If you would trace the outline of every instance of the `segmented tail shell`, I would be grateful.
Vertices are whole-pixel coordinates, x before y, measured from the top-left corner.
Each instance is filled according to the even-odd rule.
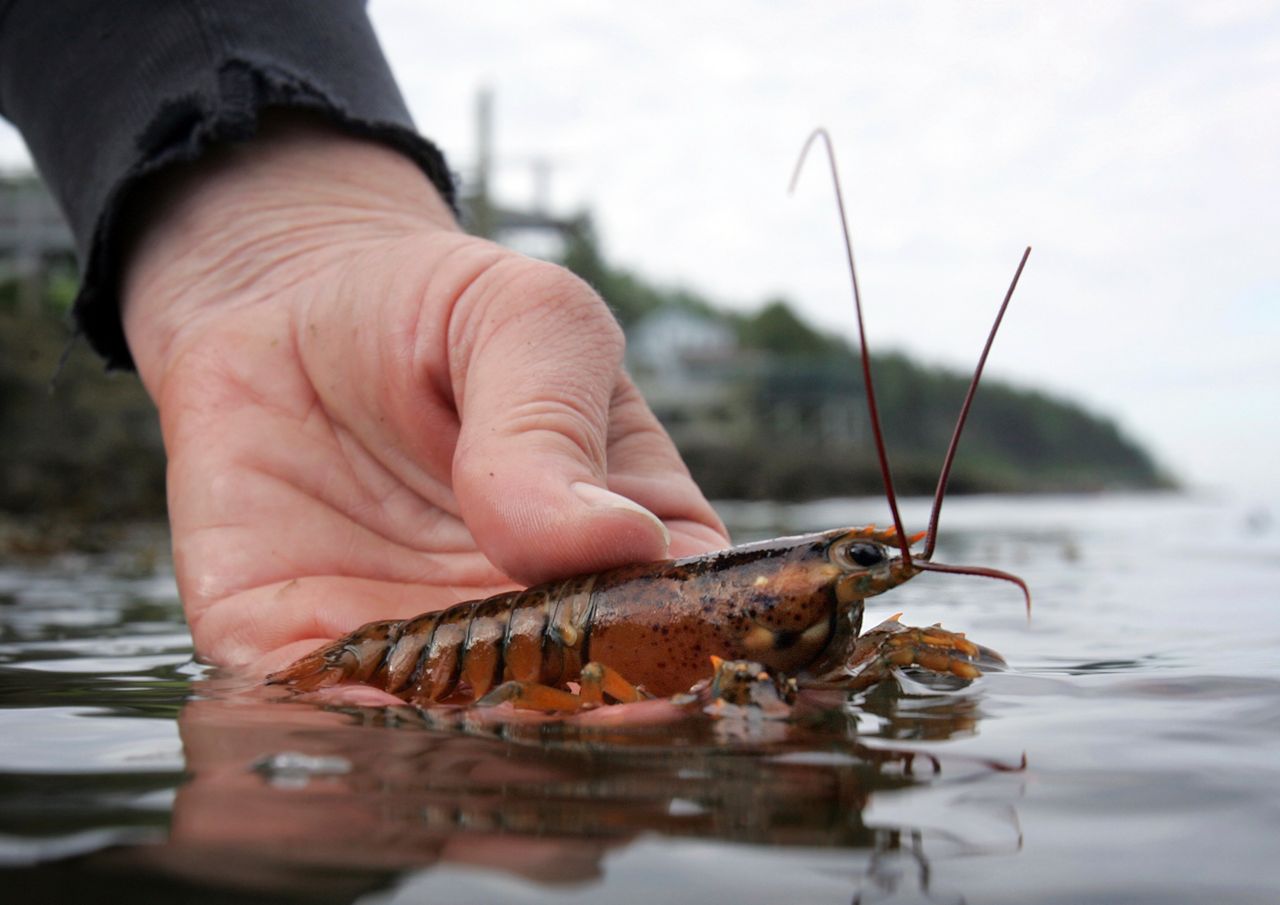
[[[580,652],[591,617],[591,593],[596,576],[588,576],[459,604],[410,619],[371,622],[267,678],[267,684],[287,684],[302,692],[346,682],[371,684],[414,704],[478,699],[503,680],[557,684],[576,676],[582,665]]]

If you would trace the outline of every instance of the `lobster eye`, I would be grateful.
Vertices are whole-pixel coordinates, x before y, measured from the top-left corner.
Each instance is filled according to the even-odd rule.
[[[884,562],[887,558],[884,549],[878,544],[866,542],[857,542],[849,544],[838,551],[841,555],[840,559],[846,560],[846,564],[864,568],[871,567]]]
[[[870,544],[853,544],[849,549],[849,557],[860,566],[869,567],[884,561],[884,555],[882,550],[878,545]]]

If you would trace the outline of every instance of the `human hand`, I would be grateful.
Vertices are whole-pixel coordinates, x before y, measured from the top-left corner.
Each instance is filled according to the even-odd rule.
[[[623,336],[601,300],[572,274],[462,233],[433,187],[411,161],[379,145],[349,138],[298,115],[276,113],[252,143],[224,149],[149,187],[123,285],[124,327],[140,376],[159,409],[168,458],[168,494],[177,580],[199,657],[263,674],[370,620],[409,616],[525,584],[645,560],[704,552],[726,544],[726,533],[622,367]]]

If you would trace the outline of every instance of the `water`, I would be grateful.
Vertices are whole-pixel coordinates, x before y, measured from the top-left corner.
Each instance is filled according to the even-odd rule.
[[[939,560],[993,565],[1022,574],[1036,593],[1034,619],[1027,624],[1016,588],[977,579],[925,575],[871,607],[868,624],[901,609],[915,625],[939,621],[1003,652],[1011,667],[965,688],[924,685],[910,677],[825,711],[815,703],[803,727],[690,721],[679,726],[591,729],[535,721],[495,726],[468,716],[423,717],[413,710],[330,710],[279,700],[276,693],[194,664],[170,576],[150,573],[154,542],[122,544],[118,554],[9,562],[0,568],[0,887],[23,890],[21,901],[359,902],[973,902],[1280,902],[1280,606],[1280,531],[1264,509],[1169,496],[1124,498],[956,499],[947,503]],[[885,519],[876,501],[834,501],[802,507],[743,506],[725,510],[741,537]],[[921,522],[921,504],[913,503],[907,522]]]

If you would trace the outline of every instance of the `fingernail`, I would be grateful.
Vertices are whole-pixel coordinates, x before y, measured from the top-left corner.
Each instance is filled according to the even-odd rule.
[[[656,515],[633,500],[601,487],[584,482],[574,482],[570,488],[578,497],[593,508],[604,508],[624,510],[642,515],[651,520],[661,532],[665,545],[669,548],[671,541],[670,534],[666,526]]]

